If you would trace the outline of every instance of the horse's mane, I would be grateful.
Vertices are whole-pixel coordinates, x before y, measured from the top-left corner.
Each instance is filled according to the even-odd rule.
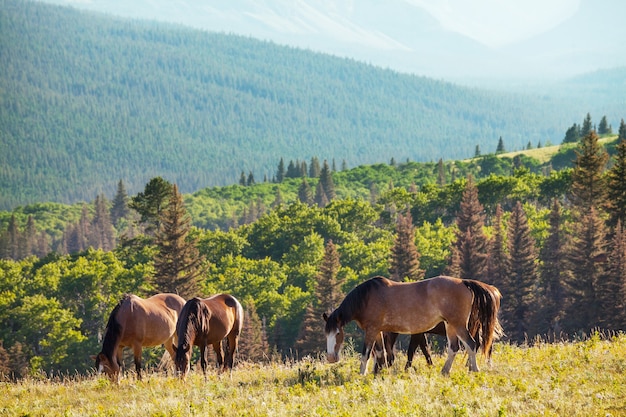
[[[353,320],[354,316],[366,306],[370,292],[380,288],[386,286],[386,279],[380,276],[376,276],[360,284],[348,293],[338,308],[334,310],[328,318],[326,326],[326,332],[335,330],[337,326],[341,327]]]
[[[120,323],[117,319],[117,315],[122,305],[130,300],[131,294],[124,294],[118,303],[111,312],[106,326],[105,337],[104,336],[102,351],[108,358],[112,359],[115,355],[115,347],[121,336],[122,331],[122,327]]]
[[[197,333],[206,333],[209,318],[209,310],[201,299],[197,297],[194,297],[185,304],[182,309],[179,318],[177,326],[178,341],[179,347],[186,347],[192,345]]]

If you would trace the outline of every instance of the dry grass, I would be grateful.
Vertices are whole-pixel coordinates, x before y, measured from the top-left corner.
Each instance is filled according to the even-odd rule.
[[[0,415],[23,416],[214,416],[394,416],[407,415],[430,416],[608,416],[626,415],[626,336],[622,335],[604,341],[597,336],[583,342],[554,344],[538,343],[531,347],[516,347],[504,344],[496,344],[492,368],[482,364],[481,372],[469,374],[463,365],[464,357],[457,357],[450,376],[444,377],[439,374],[444,357],[434,356],[435,366],[428,368],[421,357],[417,359],[415,369],[404,372],[402,368],[404,358],[400,357],[396,365],[378,376],[358,374],[359,363],[357,355],[350,355],[338,364],[330,365],[318,360],[305,360],[291,364],[242,364],[229,375],[210,374],[206,380],[198,373],[194,373],[185,381],[155,373],[149,374],[144,381],[137,381],[131,376],[124,378],[118,386],[112,385],[105,379],[96,377],[70,378],[64,381],[32,380],[0,384]]]

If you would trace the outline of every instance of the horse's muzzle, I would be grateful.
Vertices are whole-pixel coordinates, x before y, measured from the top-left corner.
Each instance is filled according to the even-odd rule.
[[[330,363],[335,363],[339,361],[339,355],[334,353],[328,353],[327,356],[327,361]]]

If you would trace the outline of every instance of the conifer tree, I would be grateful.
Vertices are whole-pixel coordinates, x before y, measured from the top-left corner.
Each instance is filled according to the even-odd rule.
[[[103,193],[102,195],[97,196],[94,205],[94,216],[91,225],[89,237],[89,242],[92,247],[109,251],[115,248],[115,230],[113,227],[110,217],[107,201]]]
[[[242,332],[238,346],[238,355],[243,361],[260,362],[269,359],[269,347],[266,329],[263,322],[259,317],[254,302],[250,300],[244,303],[244,322]]]
[[[285,177],[285,166],[283,158],[281,158],[277,169],[276,180],[277,183],[282,183]]]
[[[321,170],[319,159],[316,157],[312,157],[309,169],[309,177],[312,178],[317,178],[320,176]]]
[[[21,246],[23,247],[22,252],[22,258],[37,254],[36,253],[37,241],[38,234],[37,233],[34,217],[29,214],[25,228],[22,234],[22,239],[23,243]]]
[[[440,158],[437,165],[437,186],[442,187],[446,184],[445,171],[443,160]]]
[[[626,124],[624,121],[624,119],[621,119],[621,120],[618,132],[618,139],[619,141],[623,141],[626,140]]]
[[[248,177],[247,178],[246,185],[248,186],[252,186],[256,184],[256,182],[253,174],[250,170]]]
[[[314,204],[314,200],[311,188],[305,176],[300,184],[298,191],[298,198],[301,202],[310,206]]]
[[[163,212],[160,220],[161,226],[156,236],[156,243],[158,250],[154,263],[155,269],[155,283],[158,291],[176,293],[187,299],[197,295],[199,289],[198,278],[202,272],[202,266],[204,259],[200,254],[196,246],[197,240],[188,236],[191,229],[191,219],[185,208],[182,196],[178,191],[178,187],[173,184],[167,207]]]
[[[484,281],[495,286],[502,292],[506,291],[510,284],[509,280],[510,260],[505,241],[505,237],[503,227],[503,211],[500,204],[497,204],[493,223],[493,236],[489,245],[489,253],[487,267],[487,275]]]
[[[606,178],[607,180],[607,196],[605,208],[609,215],[608,225],[614,227],[619,220],[623,225],[626,221],[626,138],[620,139],[616,149],[613,166],[608,170]]]
[[[329,200],[325,193],[324,188],[320,180],[317,184],[316,186],[314,200],[315,203],[318,207],[323,208],[327,206],[329,202]]]
[[[562,142],[563,144],[570,143],[577,143],[580,139],[581,135],[580,130],[580,126],[575,123],[571,126],[571,127],[566,130],[565,136]]]
[[[7,258],[14,260],[18,260],[19,256],[19,249],[20,233],[15,214],[12,214],[7,227]]]
[[[570,332],[582,331],[587,332],[599,324],[600,302],[598,291],[601,278],[604,274],[604,259],[606,259],[605,244],[606,231],[604,223],[592,206],[587,214],[583,215],[574,225],[573,242],[569,251],[569,258],[572,276],[570,281],[573,292],[572,301],[567,316],[567,327]]]
[[[420,255],[415,244],[415,229],[412,222],[412,217],[409,210],[406,215],[398,214],[396,225],[396,236],[394,244],[391,249],[390,272],[391,279],[397,281],[416,281],[424,278],[425,271],[420,268]]]
[[[315,286],[315,294],[313,300],[307,307],[304,318],[295,346],[301,356],[305,355],[314,354],[323,349],[325,341],[324,332],[324,322],[322,318],[323,313],[328,313],[340,305],[343,295],[341,288],[341,283],[338,279],[338,273],[341,266],[338,253],[335,246],[332,241],[328,241],[325,247],[325,252]]]
[[[246,176],[244,171],[241,171],[239,182],[239,185],[242,186],[246,186]]]
[[[567,307],[568,291],[568,275],[569,268],[567,260],[567,246],[566,235],[563,229],[563,223],[560,203],[556,198],[553,203],[549,218],[549,233],[540,253],[540,258],[542,265],[539,272],[542,291],[542,298],[541,307],[538,311],[536,320],[538,333],[558,337],[562,330],[561,324]]]
[[[488,242],[483,230],[484,222],[484,209],[478,198],[478,190],[474,183],[470,174],[463,194],[456,222],[457,226],[455,247],[457,248],[459,258],[460,278],[466,278],[482,280],[487,272],[487,258]]]
[[[600,300],[601,307],[599,324],[603,329],[618,330],[624,330],[626,327],[626,234],[624,231],[621,220],[618,220],[610,244],[610,250],[608,254],[608,267],[606,273],[599,286]]]
[[[580,134],[581,137],[584,137],[588,135],[593,131],[593,127],[590,113],[587,113],[586,117],[585,118],[581,127]]]
[[[606,188],[605,180],[602,175],[608,159],[608,154],[599,142],[597,134],[592,130],[588,135],[584,136],[579,145],[576,151],[575,167],[572,173],[572,183],[570,193],[570,198],[572,202],[581,212],[586,213],[591,207],[598,208],[604,201],[607,189]]]
[[[130,213],[128,197],[123,181],[120,179],[118,183],[117,190],[116,194],[112,203],[110,214],[111,222],[113,225],[117,225],[120,219],[124,219],[129,217]]]
[[[284,203],[281,191],[279,187],[277,185],[275,188],[275,197],[273,201],[270,206],[272,208],[274,208],[278,207]]]
[[[333,201],[336,197],[335,186],[332,178],[332,174],[326,159],[323,164],[322,169],[320,173],[320,177],[319,182],[322,186],[328,202]]]
[[[598,132],[596,132],[600,135],[604,135],[611,134],[612,130],[607,120],[606,115],[604,115],[598,125]]]
[[[136,196],[132,197],[129,207],[135,210],[141,217],[141,222],[145,227],[146,234],[152,235],[160,229],[160,221],[162,213],[167,206],[169,197],[172,195],[172,184],[160,177],[154,177],[146,185],[144,192],[140,192]]]
[[[511,213],[508,225],[508,250],[510,258],[509,284],[506,290],[509,295],[507,302],[503,304],[503,325],[507,330],[507,334],[514,340],[521,342],[532,326],[531,315],[538,299],[536,295],[537,285],[536,250],[534,239],[531,234],[526,215],[519,200]]]
[[[505,151],[505,149],[502,137],[500,135],[496,150],[496,154],[504,153]]]

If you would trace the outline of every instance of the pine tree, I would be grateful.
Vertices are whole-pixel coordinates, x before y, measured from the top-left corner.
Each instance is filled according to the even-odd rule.
[[[396,225],[396,238],[393,247],[391,248],[390,273],[391,279],[397,281],[416,281],[424,278],[425,271],[420,269],[420,255],[415,244],[415,232],[410,211],[407,211],[407,215],[398,214]]]
[[[27,223],[24,230],[22,234],[23,244],[20,246],[23,246],[23,257],[26,257],[37,254],[37,241],[38,235],[35,223],[34,217],[30,214],[27,219]]]
[[[505,151],[505,149],[502,137],[500,135],[496,150],[496,154],[504,153]]]
[[[593,131],[593,127],[590,113],[587,113],[586,117],[585,118],[581,127],[580,134],[581,137],[584,137],[588,135]]]
[[[602,279],[599,285],[599,296],[601,308],[599,325],[604,329],[616,330],[624,330],[626,327],[626,234],[622,226],[621,220],[618,220],[613,237],[610,243],[610,251],[608,254],[608,266],[606,274]]]
[[[146,234],[152,235],[160,229],[160,221],[163,210],[167,207],[169,197],[172,195],[172,184],[160,177],[156,177],[151,179],[145,187],[144,191],[131,198],[129,207],[135,210],[141,217],[141,222],[145,227]]]
[[[258,315],[254,302],[251,300],[244,304],[244,323],[238,347],[238,356],[243,360],[257,363],[269,359],[269,347],[265,325]]]
[[[537,315],[537,331],[541,334],[547,334],[551,337],[559,338],[562,329],[561,325],[567,306],[568,292],[569,292],[567,283],[568,277],[567,246],[566,237],[563,227],[561,208],[559,201],[555,198],[549,217],[549,233],[540,253],[541,266],[540,275],[542,294],[542,303]]]
[[[510,260],[505,242],[503,226],[503,211],[500,204],[497,204],[493,223],[493,236],[490,242],[489,249],[489,253],[487,267],[487,276],[485,279],[486,282],[499,288],[501,292],[507,292],[508,288],[510,284],[509,280]]]
[[[277,183],[282,183],[285,177],[285,166],[283,158],[281,158],[277,169],[276,180]]]
[[[599,124],[598,125],[598,132],[596,132],[600,135],[604,135],[611,134],[612,130],[609,124],[608,123],[606,116],[603,116]]]
[[[446,183],[445,170],[443,160],[440,158],[437,165],[437,184],[439,187],[443,187]]]
[[[89,237],[89,242],[92,247],[109,251],[113,250],[115,246],[115,230],[113,227],[110,217],[107,201],[104,195],[102,194],[97,196],[94,205],[94,216],[91,225]]]
[[[155,283],[158,291],[177,293],[186,299],[197,295],[199,289],[198,278],[202,272],[202,266],[204,259],[200,254],[196,246],[197,240],[188,236],[191,229],[191,219],[185,208],[183,200],[177,186],[173,185],[167,207],[163,212],[161,218],[161,226],[156,236],[156,243],[158,250],[154,263],[155,269]]]
[[[271,208],[275,208],[280,206],[284,203],[282,195],[280,188],[279,189],[277,185],[275,188],[275,197],[273,201],[270,206]]]
[[[19,260],[19,249],[20,233],[15,214],[12,214],[7,227],[7,255],[9,259],[15,260]]]
[[[116,194],[112,203],[112,207],[110,213],[111,221],[113,225],[117,225],[120,219],[125,219],[129,217],[130,213],[128,197],[125,188],[123,181],[120,179],[118,183],[117,190]]]
[[[250,170],[248,177],[247,178],[246,185],[248,186],[252,186],[256,184],[256,182],[253,174]]]
[[[613,166],[608,170],[606,178],[607,182],[607,196],[605,208],[609,215],[608,225],[614,227],[619,220],[623,225],[626,221],[626,137],[620,140],[616,148],[616,152]]]
[[[569,196],[571,201],[581,212],[586,213],[592,207],[597,208],[604,202],[607,189],[606,188],[605,180],[602,175],[608,159],[608,154],[599,143],[597,134],[592,131],[582,139],[576,151],[576,155],[575,166],[572,175],[572,183]]]
[[[563,144],[572,143],[577,143],[580,139],[581,135],[580,130],[580,128],[575,122],[571,127],[566,130],[565,136],[562,142]]]
[[[474,157],[476,158],[481,156],[481,152],[480,145],[476,145],[475,150]]]
[[[314,354],[322,349],[325,343],[324,332],[324,322],[321,318],[323,314],[330,312],[340,304],[343,298],[343,294],[341,290],[341,283],[338,279],[338,273],[341,266],[338,253],[335,246],[332,241],[328,241],[325,248],[324,256],[320,270],[316,280],[314,299],[307,307],[304,318],[295,346],[301,356],[305,355]]]
[[[305,176],[300,184],[298,191],[298,198],[301,202],[310,206],[314,204],[314,200],[311,188]]]
[[[459,278],[483,279],[487,271],[487,258],[488,242],[483,230],[484,224],[484,209],[478,198],[478,189],[474,184],[471,176],[468,176],[466,187],[463,193],[460,208],[456,222],[457,226],[455,246],[458,250],[460,274]]]
[[[316,186],[314,200],[315,203],[318,207],[323,208],[327,206],[329,202],[329,200],[325,193],[324,188],[320,180],[317,184]]]
[[[325,194],[329,202],[336,198],[335,186],[332,178],[332,174],[328,164],[325,159],[320,175],[319,184],[320,182],[322,186]]]
[[[317,178],[320,176],[321,170],[319,160],[317,157],[312,157],[309,169],[309,177],[312,178]]]
[[[510,258],[509,283],[507,302],[503,304],[503,322],[509,336],[514,340],[521,342],[532,326],[531,319],[531,314],[537,301],[536,293],[537,287],[536,249],[534,239],[531,234],[526,215],[519,200],[511,213],[508,225],[508,250]]]
[[[246,176],[244,171],[241,171],[240,177],[239,180],[239,185],[242,186],[246,186]]]
[[[626,124],[624,121],[624,119],[621,119],[621,120],[618,132],[618,137],[619,141],[623,141],[626,140]]]
[[[567,315],[567,326],[570,333],[582,330],[586,332],[599,324],[599,317],[600,309],[598,291],[599,282],[603,274],[604,259],[606,259],[605,244],[606,231],[603,220],[598,216],[596,209],[592,207],[587,214],[583,215],[574,225],[573,243],[569,251],[569,258],[572,276],[570,281],[573,292],[572,302]]]

